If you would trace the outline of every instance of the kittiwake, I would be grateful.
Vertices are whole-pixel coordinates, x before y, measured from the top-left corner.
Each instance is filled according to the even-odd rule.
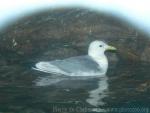
[[[72,57],[61,60],[43,61],[37,62],[33,68],[34,69],[42,72],[54,74],[60,75],[75,76],[102,76],[106,74],[108,67],[108,60],[105,54],[105,51],[108,50],[116,50],[116,48],[112,46],[110,46],[103,42],[103,41],[96,40],[92,42],[91,42],[88,49],[88,54],[86,55]]]

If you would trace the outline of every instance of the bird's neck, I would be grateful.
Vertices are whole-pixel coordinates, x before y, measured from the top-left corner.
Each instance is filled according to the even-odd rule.
[[[108,60],[104,53],[100,54],[99,56],[97,55],[91,55],[89,53],[89,56],[91,56],[94,61],[99,65],[105,75],[106,71],[107,73],[108,65]]]

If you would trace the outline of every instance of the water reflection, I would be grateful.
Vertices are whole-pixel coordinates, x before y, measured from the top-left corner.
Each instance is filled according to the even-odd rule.
[[[33,81],[35,84],[35,86],[47,86],[55,84],[64,80],[70,79],[62,76],[63,77],[61,77],[54,75],[50,75],[52,76],[45,76],[39,77],[34,81]]]
[[[100,78],[98,77],[93,78],[89,77],[68,77],[53,75],[49,75],[51,76],[44,76],[40,77],[34,81],[35,85],[38,86],[48,86],[56,84],[54,85],[56,85],[60,83],[60,82],[64,84],[67,84],[68,80],[69,81],[75,80],[77,82],[81,80],[83,81],[83,84],[80,84],[79,88],[85,87],[84,86],[85,84],[89,82],[89,78],[90,80],[91,78],[94,83],[93,85],[96,86],[97,83],[98,87],[95,89],[94,87],[92,90],[88,90],[89,97],[86,100],[87,103],[93,106],[102,106],[106,104],[103,101],[104,98],[108,96],[107,94],[108,90],[108,78],[105,74],[105,76]],[[93,79],[98,79],[98,81],[96,81],[96,84]],[[74,87],[74,85],[77,85],[75,84],[71,86]],[[71,87],[70,85],[69,87]]]
[[[32,109],[35,113],[37,110],[45,112],[51,112],[53,105],[67,107],[74,107],[83,105],[83,107],[102,108],[98,110],[106,110],[104,107],[108,106],[113,107],[129,107],[133,105],[136,107],[146,107],[150,103],[149,96],[149,85],[150,75],[149,77],[150,69],[149,71],[150,64],[143,64],[139,64],[129,65],[120,65],[116,67],[118,68],[112,69],[111,67],[107,74],[107,75],[102,78],[74,77],[68,77],[46,74],[28,70],[23,70],[23,68],[16,68],[15,66],[3,69],[0,70],[2,75],[0,85],[1,83],[0,92],[1,97],[0,100],[0,111],[7,111],[9,112],[13,110],[15,111],[11,113],[15,113],[17,112],[21,113],[25,113],[24,110],[31,111]],[[12,72],[15,74],[10,73],[8,76],[8,71]],[[98,112],[97,109],[91,109],[94,111]],[[34,79],[34,85],[32,83]]]
[[[89,80],[94,81],[96,79],[100,80],[99,79],[99,76],[73,76],[59,75],[51,74],[44,76],[44,74],[41,76],[40,76],[35,80],[32,82],[36,85],[34,86],[49,86],[55,84],[56,85],[60,83],[61,82],[74,81],[78,82],[79,81],[84,81],[84,83],[88,83]],[[100,81],[104,79],[105,77],[106,76],[102,77],[101,76]],[[94,86],[96,85],[95,83]]]
[[[108,81],[107,83],[108,77],[106,76],[105,75],[102,79],[101,77],[98,83],[98,87],[96,89],[89,91],[89,97],[86,101],[90,104],[94,106],[101,106],[105,104],[103,101],[103,100],[107,95],[108,97],[107,93],[108,89]]]

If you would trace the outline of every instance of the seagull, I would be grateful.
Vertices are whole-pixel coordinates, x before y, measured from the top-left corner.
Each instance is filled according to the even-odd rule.
[[[107,44],[104,42],[99,40],[95,40],[90,43],[88,50],[88,54],[86,55],[72,57],[61,60],[43,61],[37,62],[33,68],[35,70],[43,72],[48,73],[59,75],[76,76],[103,76],[106,74],[108,67],[108,60],[105,54],[105,51],[110,50],[116,50],[116,48]]]

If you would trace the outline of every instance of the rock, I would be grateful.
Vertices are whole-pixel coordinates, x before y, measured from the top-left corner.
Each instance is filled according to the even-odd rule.
[[[150,59],[150,54],[147,53],[150,53],[150,47],[149,46],[145,48],[141,56],[141,60],[144,61],[149,61]]]
[[[146,92],[150,87],[150,81],[147,81],[147,82],[140,84],[136,89],[137,91],[142,92]]]
[[[3,30],[0,34],[0,52],[8,63],[13,63],[37,59],[54,59],[62,57],[62,58],[67,57],[78,55],[86,54],[89,43],[93,40],[99,39],[109,43],[117,47],[118,51],[117,57],[114,54],[112,59],[121,59],[129,62],[132,61],[143,61],[150,62],[150,54],[149,56],[150,48],[150,38],[129,24],[117,18],[107,14],[102,13],[87,9],[75,8],[70,9],[61,9],[49,10],[34,14],[28,16],[17,21]]]

